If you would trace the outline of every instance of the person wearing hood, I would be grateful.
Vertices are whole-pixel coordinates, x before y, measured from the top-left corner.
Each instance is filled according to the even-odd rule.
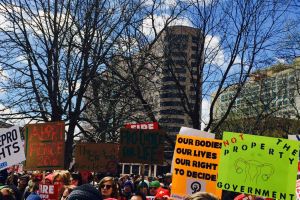
[[[140,181],[140,182],[137,187],[137,192],[143,193],[146,197],[149,193],[149,182],[147,180],[144,180]]]
[[[134,190],[134,184],[129,180],[128,180],[124,182],[122,190],[122,197],[124,197],[124,199],[129,200],[133,194]]]

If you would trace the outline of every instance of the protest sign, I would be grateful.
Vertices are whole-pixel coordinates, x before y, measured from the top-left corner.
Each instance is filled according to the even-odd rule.
[[[276,138],[229,132],[224,132],[221,153],[218,176],[218,182],[217,186],[222,189],[237,192],[279,199],[295,199],[295,194],[296,176],[298,161],[299,142],[286,139]]]
[[[49,184],[39,184],[39,189],[38,193],[42,200],[55,200],[59,199],[60,191],[63,186],[64,185],[56,184],[55,185]]]
[[[200,191],[206,191],[214,194],[219,197],[221,197],[221,190],[217,188],[217,173],[219,169],[218,165],[219,163],[219,159],[222,142],[218,140],[207,138],[202,138],[191,136],[177,135],[175,150],[175,153],[173,159],[173,165],[174,167],[172,179],[172,197],[176,199],[182,199],[186,196]]]
[[[163,164],[164,143],[163,145],[164,139],[164,132],[160,130],[154,130],[132,129],[128,129],[122,128],[120,132],[120,147],[119,154],[120,162],[132,163],[155,164]]]
[[[118,162],[118,144],[100,143],[81,143],[76,145],[75,152],[75,164],[74,166],[77,171],[81,170],[85,170],[103,172],[109,172],[114,174],[117,172]]]
[[[293,140],[300,141],[300,136],[298,135],[288,135],[288,139]]]
[[[1,128],[0,131],[0,147],[1,145],[0,152],[0,170],[2,170],[19,163],[25,160],[25,157],[23,145],[20,134],[19,127],[15,126],[8,128]]]
[[[191,128],[185,127],[181,127],[180,132],[179,130],[179,135],[195,136],[197,137],[208,138],[215,139],[215,134],[199,130]]]
[[[39,170],[60,169],[64,169],[64,149],[65,127],[64,122],[50,122],[48,123],[36,124],[32,124],[26,125],[26,129],[25,138],[26,141],[25,146],[26,157],[25,168],[27,170]]]
[[[215,139],[215,134],[195,129],[186,127],[181,127],[180,132],[179,130],[179,135],[190,136],[194,136],[204,138],[208,138]],[[171,164],[171,171],[173,174],[173,169],[174,169],[173,165],[173,161]],[[173,159],[174,157],[175,151],[173,154]]]
[[[156,130],[160,129],[158,127],[158,122],[143,122],[145,123],[133,124],[125,124],[125,128],[132,129],[145,129],[152,130]]]

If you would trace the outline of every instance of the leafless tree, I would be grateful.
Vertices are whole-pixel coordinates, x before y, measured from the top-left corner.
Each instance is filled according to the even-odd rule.
[[[125,0],[121,1],[79,0],[2,0],[0,4],[1,24],[0,31],[1,45],[0,62],[2,75],[1,88],[2,94],[0,103],[4,106],[1,115],[2,120],[27,120],[32,123],[64,120],[67,126],[65,155],[67,168],[72,158],[72,147],[74,139],[75,127],[80,126],[79,122],[83,111],[90,106],[91,101],[87,101],[89,104],[84,104],[84,98],[91,81],[105,69],[105,64],[110,57],[115,43],[125,28],[135,20],[136,11],[140,8],[141,2]]]
[[[118,135],[118,129],[126,123],[153,121],[157,121],[157,97],[153,94],[158,91],[157,84],[157,79],[158,69],[161,64],[162,56],[155,53],[155,45],[166,27],[175,20],[182,11],[179,2],[171,5],[165,4],[169,1],[161,0],[159,1],[147,1],[142,4],[138,14],[138,18],[128,26],[124,30],[116,42],[112,54],[105,64],[107,67],[103,74],[107,76],[97,80],[92,85],[89,90],[90,95],[89,99],[94,102],[92,104],[93,109],[87,110],[84,121],[92,126],[90,133],[92,140],[109,141],[117,141]],[[162,14],[166,16],[160,20],[156,19]],[[109,88],[98,86],[102,84],[108,85]],[[158,25],[157,21],[161,22]]]
[[[191,100],[188,94],[182,87],[178,87],[178,92],[181,96],[181,101],[185,111],[190,117],[194,128],[200,129],[202,120],[200,113],[201,103],[205,100],[210,102],[209,113],[208,119],[203,127],[206,131],[210,130],[214,133],[227,117],[246,82],[248,81],[249,75],[253,70],[266,66],[268,63],[268,59],[274,55],[270,50],[276,43],[278,36],[283,32],[282,21],[290,2],[266,1],[259,0],[255,1],[232,0],[228,1],[213,0],[211,1],[193,1],[191,0],[186,15],[193,27],[200,29],[198,40],[197,49],[198,60],[191,62],[190,57],[186,57],[187,61],[185,66],[191,74],[192,80],[192,90],[196,100]],[[235,89],[227,106],[219,117],[214,116],[221,94],[232,88],[233,86]],[[178,75],[172,73],[175,82],[179,82]]]
[[[120,127],[123,127],[126,122],[140,121],[139,111],[140,112],[137,108],[138,103],[135,99],[130,90],[129,86],[115,76],[108,69],[103,72],[101,76],[96,79],[92,80],[87,92],[86,100],[91,102],[89,107],[83,114],[81,118],[81,123],[86,124],[80,128],[82,128],[81,132],[84,136],[82,139],[90,141],[100,142],[114,142],[114,143],[119,141],[119,131]]]
[[[299,57],[300,51],[300,28],[299,24],[300,20],[299,21],[300,13],[299,11],[300,7],[300,2],[297,0],[293,0],[290,6],[289,7],[288,14],[285,21],[282,25],[284,28],[284,33],[285,33],[278,42],[278,44],[276,50],[276,56],[281,59],[288,63],[292,63],[295,58]]]

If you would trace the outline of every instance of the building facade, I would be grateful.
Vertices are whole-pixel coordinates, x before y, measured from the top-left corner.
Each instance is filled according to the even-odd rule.
[[[274,117],[286,118],[291,119],[295,119],[297,114],[300,110],[300,94],[299,96],[300,88],[300,59],[296,58],[292,64],[279,64],[266,68],[267,69],[257,71],[250,75],[249,81],[246,83],[239,96],[235,101],[233,108],[230,113],[231,117],[242,118],[253,118],[260,114],[267,115],[271,115]],[[221,94],[216,105],[214,116],[217,120],[223,116],[234,93],[235,87],[233,86]]]
[[[185,26],[170,26],[165,30],[160,39],[159,45],[156,48],[164,58],[164,63],[161,68],[160,79],[159,96],[158,117],[160,126],[164,128],[171,137],[176,135],[182,126],[192,127],[192,123],[190,118],[184,108],[187,104],[194,105],[196,97],[195,93],[197,89],[199,93],[199,116],[201,116],[201,97],[202,87],[195,87],[196,84],[197,76],[202,76],[198,69],[202,61],[202,57],[199,52],[200,47],[203,41],[200,30],[198,29]],[[198,77],[201,81],[203,77]]]

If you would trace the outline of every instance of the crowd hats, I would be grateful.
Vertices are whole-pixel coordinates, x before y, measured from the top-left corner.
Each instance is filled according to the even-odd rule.
[[[90,184],[85,184],[80,186],[79,186],[74,189],[70,194],[68,197],[68,200],[102,200],[102,198],[99,192],[95,187]]]
[[[131,190],[132,192],[134,190],[134,186],[133,183],[129,180],[128,180],[124,182],[123,187],[128,186],[132,189]]]
[[[149,187],[152,188],[150,187],[159,188],[160,186],[160,182],[156,180],[151,182],[150,181]]]
[[[147,180],[143,180],[139,182],[138,187],[138,188],[142,188],[145,187],[149,188],[149,182]]]
[[[158,188],[157,193],[155,196],[155,198],[159,198],[170,197],[170,191],[167,189],[162,188]]]

